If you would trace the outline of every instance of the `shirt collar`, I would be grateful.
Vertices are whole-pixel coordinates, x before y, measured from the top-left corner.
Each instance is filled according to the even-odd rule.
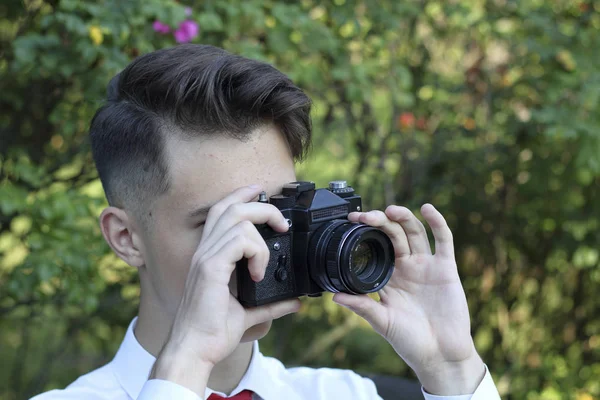
[[[134,329],[137,318],[136,316],[129,325],[124,339],[111,364],[116,377],[120,384],[132,399],[137,399],[150,373],[156,358],[144,349],[137,340],[134,333]],[[254,341],[253,354],[247,371],[238,385],[228,396],[233,396],[244,390],[251,390],[265,400],[276,399],[276,388],[269,379],[269,364],[267,359],[259,350],[258,341]],[[205,399],[213,393],[226,397],[226,394],[206,388]]]

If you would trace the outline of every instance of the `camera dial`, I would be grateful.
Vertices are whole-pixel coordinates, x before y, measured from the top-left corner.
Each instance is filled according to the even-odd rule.
[[[347,187],[347,181],[341,180],[337,180],[339,181],[333,181],[329,182],[329,189],[333,191],[334,190],[343,189]]]

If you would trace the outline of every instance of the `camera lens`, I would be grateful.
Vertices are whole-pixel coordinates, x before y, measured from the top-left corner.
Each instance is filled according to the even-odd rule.
[[[355,294],[361,294],[375,292],[388,282],[392,274],[394,266],[394,250],[390,239],[384,232],[376,228],[363,224],[351,223],[346,220],[333,220],[323,225],[314,233],[310,243],[309,258],[311,276],[323,289],[332,292],[345,292]]]
[[[373,266],[373,261],[375,261],[375,257],[373,249],[373,245],[369,241],[365,241],[357,244],[352,250],[350,257],[350,263],[349,267],[356,275],[360,275],[367,270],[368,266]]]

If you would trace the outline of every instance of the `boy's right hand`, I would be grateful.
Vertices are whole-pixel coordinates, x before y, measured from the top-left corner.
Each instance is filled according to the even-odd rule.
[[[238,345],[245,331],[254,326],[300,310],[300,301],[296,299],[283,301],[246,310],[230,292],[229,282],[238,260],[248,257],[248,266],[252,280],[259,281],[263,279],[269,258],[269,250],[254,224],[266,224],[278,232],[286,232],[289,226],[280,211],[272,205],[252,201],[262,191],[259,187],[251,186],[237,189],[210,208],[200,243],[193,257],[182,298],[168,339],[156,362],[150,377],[174,382],[190,389],[202,397],[212,368],[231,353]]]

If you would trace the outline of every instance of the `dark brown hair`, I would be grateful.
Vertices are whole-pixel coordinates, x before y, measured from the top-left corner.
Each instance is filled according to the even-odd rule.
[[[169,190],[169,171],[163,150],[166,136],[177,134],[193,137],[197,135],[230,135],[241,140],[256,128],[273,123],[284,136],[295,160],[301,159],[309,149],[311,139],[310,98],[287,77],[269,64],[235,55],[214,46],[187,44],[153,52],[139,57],[109,82],[107,101],[96,113],[91,123],[90,133],[93,157],[109,203],[122,208],[132,201],[144,204]]]

